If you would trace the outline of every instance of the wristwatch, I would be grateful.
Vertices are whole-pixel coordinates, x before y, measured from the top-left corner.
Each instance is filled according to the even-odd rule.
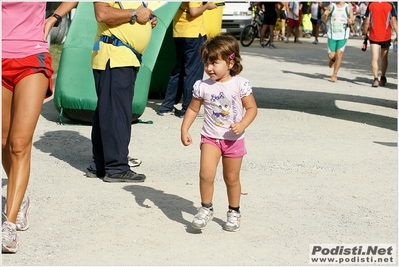
[[[47,15],[47,18],[51,17],[55,17],[57,20],[57,21],[54,25],[54,27],[58,27],[62,20],[62,17],[59,15],[55,13],[51,13],[48,17]]]
[[[135,23],[137,19],[136,11],[134,8],[132,11],[131,21],[130,19],[130,24],[134,24]]]

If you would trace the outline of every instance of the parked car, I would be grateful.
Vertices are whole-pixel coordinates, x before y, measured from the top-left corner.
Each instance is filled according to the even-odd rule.
[[[250,8],[250,1],[225,1],[225,5],[223,10],[222,23],[221,32],[224,32],[234,34],[240,34],[243,28],[247,25],[251,23],[252,17],[252,12]]]

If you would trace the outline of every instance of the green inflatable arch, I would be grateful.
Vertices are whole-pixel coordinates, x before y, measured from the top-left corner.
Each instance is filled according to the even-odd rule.
[[[63,117],[74,121],[86,123],[91,123],[94,111],[96,107],[97,99],[91,65],[91,55],[95,36],[97,29],[97,24],[94,14],[94,6],[92,2],[79,2],[75,15],[70,27],[63,47],[59,65],[54,96],[54,104],[60,115],[59,118],[61,125]],[[149,93],[160,96],[164,93],[175,59],[174,45],[171,31],[173,18],[181,3],[182,2],[168,2],[154,12],[158,20],[158,24],[153,30],[152,37],[148,47],[143,54],[143,64],[140,68],[135,85],[135,93],[132,105],[132,122],[137,121],[144,111],[147,103]]]

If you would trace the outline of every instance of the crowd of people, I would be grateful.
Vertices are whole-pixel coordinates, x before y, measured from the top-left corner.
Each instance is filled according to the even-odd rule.
[[[266,47],[265,42],[265,31],[269,30],[269,40],[267,43],[271,49],[277,48],[274,43],[274,39],[285,40],[285,44],[289,42],[289,38],[294,34],[294,43],[301,44],[300,37],[300,28],[304,29],[305,23],[305,19],[304,15],[309,14],[306,19],[310,20],[312,27],[311,34],[314,38],[313,44],[319,44],[319,29],[322,22],[326,24],[327,30],[327,53],[329,61],[328,66],[334,70],[330,79],[333,83],[338,81],[338,73],[341,66],[345,49],[348,39],[352,36],[357,36],[357,30],[361,31],[366,43],[369,41],[372,55],[371,62],[373,77],[372,87],[377,87],[380,85],[384,86],[387,82],[385,74],[388,64],[388,52],[392,42],[397,43],[397,15],[395,2],[308,2],[290,1],[288,2],[253,2],[250,7],[255,7],[262,11],[263,17],[263,23],[260,36],[260,48]],[[381,76],[378,76],[379,68],[381,64]],[[356,31],[355,26],[356,19],[358,23]],[[279,30],[274,26],[279,25]],[[396,37],[391,41],[392,36]],[[382,61],[379,65],[379,59]]]

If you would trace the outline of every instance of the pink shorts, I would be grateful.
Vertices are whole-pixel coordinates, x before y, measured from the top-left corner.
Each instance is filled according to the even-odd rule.
[[[233,158],[240,158],[244,156],[247,152],[245,146],[245,144],[244,139],[235,140],[231,140],[217,139],[207,137],[202,135],[201,140],[200,147],[204,144],[209,144],[213,145],[217,147],[221,150],[222,154],[222,156]]]
[[[46,94],[46,98],[51,96],[53,94],[52,87],[52,78],[53,72],[51,55],[48,53],[41,53],[33,55],[23,58],[16,58],[12,59],[2,58],[2,86],[13,92],[15,88],[16,84],[26,77],[33,74],[39,73],[43,73],[49,80],[49,87]]]

